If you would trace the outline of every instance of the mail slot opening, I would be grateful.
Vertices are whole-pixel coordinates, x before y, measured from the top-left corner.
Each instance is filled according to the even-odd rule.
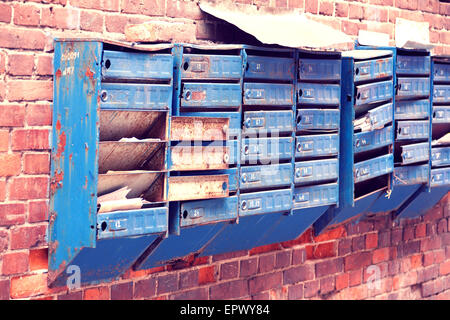
[[[356,183],[354,189],[354,196],[355,200],[360,199],[358,198],[364,197],[374,192],[381,190],[386,189],[389,184],[389,174],[381,176],[375,178],[360,182]]]
[[[449,124],[447,123],[433,123],[432,130],[432,134],[433,146],[438,145],[450,144],[449,129]]]
[[[356,68],[355,73],[357,75],[359,75],[359,68]]]
[[[188,211],[186,210],[184,210],[183,213],[183,215],[182,215],[184,219],[186,219],[188,215]]]
[[[298,94],[300,97],[304,94],[303,93],[302,89],[299,89]]]

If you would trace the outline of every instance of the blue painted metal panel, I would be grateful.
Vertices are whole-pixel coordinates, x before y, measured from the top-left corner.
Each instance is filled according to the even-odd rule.
[[[238,108],[241,104],[242,96],[240,84],[228,83],[184,83],[180,104],[184,108]]]
[[[102,91],[100,97],[101,101],[100,105],[101,109],[127,109],[158,110],[166,110],[170,108],[172,101],[172,88],[170,85],[150,84],[114,83],[102,83],[101,86]]]
[[[54,88],[50,186],[49,223],[48,239],[49,245],[49,281],[52,282],[72,260],[82,247],[96,247],[97,180],[98,166],[97,162],[98,144],[98,126],[97,99],[100,94],[100,66],[98,62],[102,49],[101,43],[95,42],[62,42],[56,41],[54,48]]]
[[[240,154],[239,149],[240,151],[239,145],[240,141],[238,140],[227,140],[226,144],[229,149],[229,159],[228,164],[233,165],[235,165],[239,163],[239,156]]]
[[[247,66],[244,75],[244,79],[261,79],[286,80],[293,80],[295,72],[295,62],[293,58],[269,57],[261,56],[257,56],[247,55]]]
[[[293,98],[294,86],[291,84],[279,84],[257,83],[244,83],[244,87],[243,102],[244,105],[262,105],[285,106],[289,106],[293,104]]]
[[[434,76],[433,81],[438,82],[446,82],[450,81],[450,64],[434,63],[434,67],[433,65],[434,71]]]
[[[238,196],[234,196],[226,198],[184,202],[181,205],[180,216],[181,214],[181,225],[182,227],[220,221],[236,219],[237,218],[238,200]]]
[[[239,216],[246,216],[250,215],[267,213],[282,212],[289,211],[292,207],[292,189],[283,189],[281,190],[276,190],[256,192],[240,194],[239,200],[240,204],[239,209]]]
[[[148,234],[161,233],[166,233],[168,229],[168,207],[160,207],[158,208],[149,208],[138,210],[121,211],[104,213],[99,213],[97,216],[98,239],[115,238]]]
[[[260,245],[260,240],[264,237],[266,233],[271,233],[272,228],[274,228],[284,216],[284,213],[270,213],[266,214],[259,214],[255,215],[241,216],[238,224],[227,224],[223,231],[221,232],[204,247],[199,256],[207,256],[242,250],[247,250]]]
[[[112,280],[117,280],[125,271],[129,269],[138,258],[160,235],[153,234],[144,236],[127,238],[98,240],[96,248],[83,248],[79,251],[74,260],[68,263],[64,271],[52,285],[59,287],[66,286],[70,276],[73,276],[74,272],[71,267],[79,268],[80,272],[80,280],[81,284],[94,284],[102,282],[108,282]]]
[[[397,55],[396,73],[399,75],[429,75],[431,70],[431,56],[402,55]]]
[[[413,185],[420,184],[428,182],[429,172],[429,166],[427,163],[426,165],[412,166],[400,166],[394,168],[394,184],[399,186],[406,185]]]
[[[356,86],[356,92],[355,105],[358,106],[385,101],[392,99],[393,95],[393,84],[392,79],[388,81],[384,81],[372,83],[361,85]]]
[[[450,165],[450,147],[433,147],[431,151],[431,154],[432,166],[443,166]]]
[[[242,143],[241,154],[241,162],[250,162],[250,163],[258,161],[265,162],[261,164],[266,164],[273,163],[274,161],[291,159],[293,154],[293,137],[283,137],[281,138],[247,138],[243,139]]]
[[[172,236],[165,239],[151,252],[149,256],[142,261],[136,268],[138,270],[147,269],[164,265],[182,258],[190,254],[198,252],[221,232],[228,223],[228,222],[213,223],[215,224],[199,225],[182,228],[179,236]]]
[[[317,185],[302,187],[298,187],[294,189],[294,202],[293,207],[294,209],[314,207],[329,205],[338,204],[338,183],[332,183],[330,184]]]
[[[241,125],[241,113],[239,112],[182,112],[181,111],[180,116],[203,117],[211,117],[228,118],[230,119],[229,124],[229,136],[232,137],[236,137],[240,135]]]
[[[183,54],[181,67],[181,79],[230,79],[239,80],[243,74],[242,58],[241,56],[213,55],[191,54]]]
[[[337,155],[339,148],[339,134],[321,134],[319,135],[314,135],[296,136],[296,146],[295,157],[308,157]]]
[[[437,187],[446,185],[450,185],[450,167],[443,167],[445,168],[433,169],[431,171],[431,183],[430,183],[432,187]]]
[[[395,106],[395,120],[406,120],[421,119],[425,119],[429,117],[430,102],[427,98],[426,100],[404,100],[396,101]]]
[[[354,64],[354,83],[358,82],[370,80],[380,79],[393,76],[393,57],[384,57],[386,58],[381,58],[373,60],[363,61],[356,61]]]
[[[397,77],[398,88],[396,98],[407,98],[425,96],[430,96],[430,78],[411,78]]]
[[[433,106],[433,115],[432,122],[435,123],[450,123],[450,106]]]
[[[424,214],[440,201],[450,190],[449,185],[444,187],[436,187],[431,189],[431,193],[424,190],[421,192],[413,199],[409,203],[399,214],[396,219],[407,218],[414,218],[420,216]]]
[[[402,164],[408,164],[420,162],[429,160],[429,144],[430,143],[427,142],[423,143],[419,143],[415,144],[403,145],[401,147],[402,151],[401,154],[402,160]]]
[[[225,174],[228,175],[228,191],[233,192],[237,191],[238,187],[238,169],[236,168],[228,168],[230,169],[214,170],[195,171],[195,175],[197,176],[208,175],[221,175]],[[184,176],[191,176],[193,172],[178,172],[179,175]]]
[[[372,109],[368,111],[368,119],[372,128],[380,128],[389,123],[393,121],[393,105],[392,103],[388,103]]]
[[[359,162],[360,163],[355,163],[354,168],[354,175],[355,183],[364,181],[373,178],[386,174],[393,172],[393,154],[388,154],[382,156],[367,160]]]
[[[270,187],[284,186],[288,186],[292,183],[293,171],[291,162],[285,164],[267,165],[240,167],[240,182],[239,186],[240,190],[246,190]]]
[[[301,82],[297,84],[297,89],[298,103],[305,105],[329,105],[338,106],[340,102],[340,85],[336,84],[327,84],[309,83],[305,83]]]
[[[399,209],[418,189],[421,188],[421,185],[413,184],[415,185],[398,185],[393,189],[389,197],[387,193],[382,193],[370,207],[366,209],[365,214],[366,216],[369,215],[388,212]]]
[[[339,128],[340,118],[340,114],[339,110],[335,109],[297,109],[297,130],[336,130]]]
[[[430,125],[429,121],[398,121],[397,124],[396,140],[422,139],[427,139],[429,136],[429,125]]]
[[[268,133],[273,132],[289,132],[293,130],[293,111],[245,111],[243,118],[243,133],[266,132]]]
[[[303,161],[295,163],[295,176],[294,180],[295,184],[300,184],[330,180],[334,180],[338,178],[338,159],[324,159],[326,160]]]
[[[364,152],[367,151],[372,150],[383,147],[389,145],[393,143],[393,126],[389,126],[382,129],[374,130],[373,131],[354,133],[354,153]]]
[[[447,85],[440,85],[436,84],[434,85],[433,94],[433,103],[446,103],[450,102],[450,85],[446,84]]]
[[[340,80],[341,76],[341,60],[337,59],[312,59],[300,58],[299,61],[299,78],[301,81],[316,80],[329,81],[336,80]]]
[[[171,80],[173,73],[173,57],[169,54],[154,54],[142,52],[134,52],[112,51],[106,50],[103,52],[102,67],[102,80],[147,80],[151,79],[162,80]]]

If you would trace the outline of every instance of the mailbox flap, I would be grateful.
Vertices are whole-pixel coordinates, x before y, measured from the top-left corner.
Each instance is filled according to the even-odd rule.
[[[340,111],[337,109],[297,109],[297,131],[306,130],[335,130],[339,129],[340,117]]]
[[[365,61],[356,61],[354,64],[354,82],[356,83],[358,82],[372,80],[385,78],[393,76],[393,57],[386,57],[382,58]]]
[[[139,53],[135,52],[115,51],[103,50],[102,69],[102,80],[151,80],[171,80],[173,73],[173,56],[169,54],[155,54],[140,52]]]
[[[413,97],[430,96],[430,78],[415,78],[397,77],[397,84],[398,85],[397,92],[397,98],[408,98]]]
[[[433,115],[432,122],[435,123],[449,123],[450,125],[450,106],[433,106]]]
[[[431,152],[432,166],[443,166],[450,165],[450,147],[432,147]]]
[[[429,164],[424,164],[426,165],[400,166],[394,168],[394,185],[412,185],[426,183],[428,182],[429,174]]]
[[[440,85],[436,84],[435,86],[434,84],[433,97],[433,103],[446,103],[450,102],[450,87],[448,84],[444,85]]]
[[[168,110],[172,104],[172,86],[160,84],[145,84],[123,83],[101,83],[100,102],[100,109],[131,109],[154,110]]]
[[[249,55],[247,58],[247,64],[244,76],[245,79],[261,79],[286,80],[293,80],[295,72],[295,62],[293,58],[271,57],[259,56],[255,56]]]
[[[300,82],[297,86],[298,103],[304,105],[323,105],[338,106],[340,103],[340,85],[336,84],[330,84],[308,83]]]
[[[244,83],[243,104],[246,105],[258,105],[289,106],[293,104],[293,96],[294,88],[292,84],[279,84],[257,83]]]
[[[296,142],[295,157],[305,157],[326,156],[337,155],[339,148],[339,138],[338,134],[322,134],[318,135],[312,135],[296,136]]]
[[[438,82],[446,82],[450,81],[450,64],[434,63],[434,76],[433,81]]]
[[[430,100],[426,99],[427,100],[404,100],[396,101],[395,108],[395,120],[406,120],[421,119],[425,119],[429,117],[430,104]]]
[[[271,213],[289,211],[292,207],[292,193],[291,189],[284,189],[280,190],[275,190],[240,194],[239,199],[239,216],[246,216],[256,214]]]
[[[181,79],[225,79],[238,80],[241,78],[243,70],[241,56],[215,55],[187,54],[183,54],[181,66]]]
[[[426,142],[425,143],[421,143],[405,145],[401,146],[402,151],[401,154],[402,160],[402,164],[408,164],[420,162],[429,160],[429,144],[430,143]]]
[[[292,182],[293,173],[292,164],[286,163],[287,164],[265,165],[256,166],[240,167],[240,190],[247,190],[261,188],[266,187],[289,186]]]
[[[444,167],[446,168],[432,169],[431,172],[431,187],[436,187],[441,186],[450,185],[450,167]]]
[[[429,135],[429,121],[397,121],[397,129],[396,140],[420,139],[428,139]]]
[[[313,80],[314,81],[318,80],[327,81],[340,80],[341,76],[341,59],[314,59],[300,58],[299,61],[299,79],[303,81]]]
[[[183,202],[180,207],[181,225],[182,227],[212,222],[236,219],[237,218],[238,200],[238,196],[234,196],[226,198],[195,201]]]
[[[183,83],[182,86],[183,86],[180,104],[182,108],[238,108],[241,104],[241,88],[240,84],[228,83]]]
[[[354,133],[354,152],[357,153],[372,150],[389,145],[393,143],[393,126],[389,126],[382,129],[365,132]]]
[[[355,103],[358,106],[390,100],[393,96],[393,84],[392,80],[388,81],[384,81],[372,83],[361,85],[356,86],[355,96],[356,94]]]
[[[367,160],[355,163],[354,168],[354,175],[355,183],[361,182],[370,179],[386,174],[393,172],[393,154],[388,154],[382,156]]]
[[[248,111],[244,112],[243,121],[243,132],[250,133],[264,132],[268,133],[273,132],[291,132],[293,128],[293,112],[289,110],[290,111]]]
[[[402,55],[397,55],[397,60],[396,73],[400,75],[429,75],[431,68],[431,56],[424,56]]]
[[[115,212],[101,213],[97,214],[97,221],[98,239],[117,238],[121,237],[142,235],[147,234],[166,233],[168,230],[168,207],[158,207],[156,208],[147,208],[139,210],[119,211]]]
[[[295,184],[299,184],[314,183],[322,181],[338,179],[338,172],[339,170],[338,159],[324,159],[326,160],[303,161],[295,163],[295,176],[294,180]]]
[[[294,202],[293,207],[294,209],[314,207],[329,205],[337,204],[338,200],[338,183],[331,183],[333,184],[316,185],[312,186],[302,187],[295,188],[294,193]]]
[[[254,161],[270,161],[287,160],[292,158],[293,150],[293,139],[290,137],[284,137],[280,138],[249,138],[243,139],[241,149],[241,162]]]

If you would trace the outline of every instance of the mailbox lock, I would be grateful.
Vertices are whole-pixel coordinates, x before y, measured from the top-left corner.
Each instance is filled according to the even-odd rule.
[[[300,152],[302,151],[302,147],[301,143],[298,143],[297,146],[297,151]]]
[[[102,102],[106,102],[108,99],[108,95],[106,90],[102,90],[101,93],[101,100]]]
[[[189,63],[186,61],[185,63],[184,61],[183,68],[185,71],[188,70],[189,66]]]
[[[295,171],[296,178],[297,177],[301,177],[301,172],[300,168],[297,168]]]
[[[229,157],[228,153],[225,153],[223,157],[223,159],[224,163],[228,163],[229,161]]]
[[[361,144],[361,142],[358,138],[356,141],[356,147],[359,148]]]
[[[247,155],[249,154],[249,147],[250,146],[246,145],[244,147],[244,154]]]
[[[227,133],[228,127],[228,125],[224,125],[222,129],[223,133]]]
[[[185,97],[183,98],[187,101],[189,101],[191,98],[191,92],[192,91],[188,90],[185,92]]]
[[[246,183],[247,181],[247,175],[244,173],[243,172],[241,179],[243,183]]]
[[[249,118],[248,117],[245,121],[245,125],[248,129],[250,127],[251,123],[251,119]]]
[[[241,209],[243,210],[247,210],[247,201],[245,200],[244,199],[241,203]]]

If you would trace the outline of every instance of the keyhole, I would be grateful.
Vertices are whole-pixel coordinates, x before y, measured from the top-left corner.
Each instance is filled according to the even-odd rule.
[[[355,73],[357,76],[359,73],[359,68],[356,68]]]
[[[303,93],[301,88],[299,91],[299,96],[302,96]]]
[[[187,62],[186,61],[183,65],[183,69],[186,71],[189,67],[189,63]]]
[[[108,58],[105,62],[105,65],[106,69],[109,69],[111,65],[111,63],[109,59]]]
[[[106,221],[102,222],[101,226],[101,230],[104,231],[105,231],[107,227],[107,223],[105,222]]]
[[[302,119],[302,117],[300,114],[297,118],[297,124],[300,124]]]
[[[186,219],[188,215],[188,211],[186,210],[184,210],[183,214],[183,218]]]

